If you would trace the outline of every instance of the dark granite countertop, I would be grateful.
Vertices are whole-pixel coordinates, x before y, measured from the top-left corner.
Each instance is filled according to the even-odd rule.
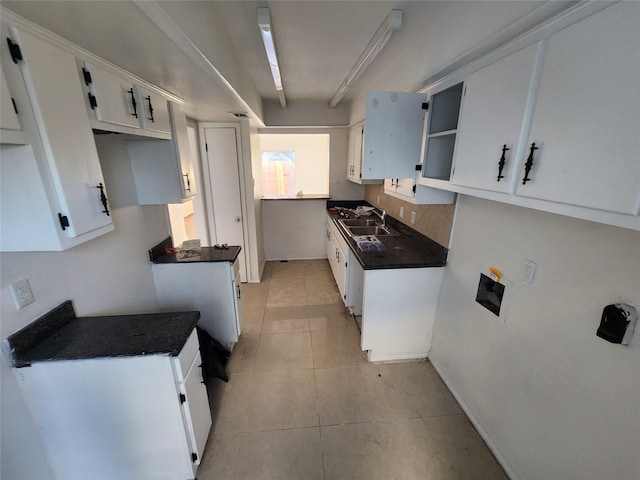
[[[149,257],[151,262],[158,264],[200,263],[213,262],[227,262],[234,263],[241,250],[241,246],[226,246],[226,248],[206,247],[201,247],[200,253],[175,253],[169,254],[165,253],[165,248],[172,248],[172,243],[171,236],[149,250]]]
[[[377,252],[363,252],[357,246],[355,241],[343,232],[339,226],[338,229],[349,245],[358,261],[364,270],[432,267],[442,267],[446,265],[448,249],[422,234],[391,217],[387,216],[387,224],[398,232],[400,236],[380,236],[376,237],[384,244],[384,250]],[[328,209],[338,206],[348,208],[354,208],[360,205],[372,206],[365,201],[342,201],[332,200],[327,202],[328,213],[335,221],[340,218],[339,213]]]
[[[4,347],[11,355],[14,367],[24,367],[37,362],[99,358],[150,355],[155,354],[177,356],[185,344],[200,317],[200,313],[196,311],[89,317],[76,317],[71,301],[67,301],[56,308],[7,338],[4,342]]]

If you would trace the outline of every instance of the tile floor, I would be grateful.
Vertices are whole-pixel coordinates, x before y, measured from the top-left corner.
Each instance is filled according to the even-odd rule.
[[[359,346],[359,332],[356,324],[342,304],[327,260],[310,261],[268,262],[262,284],[242,284],[244,323],[242,336],[233,352],[228,367],[230,382],[214,381],[209,387],[213,426],[197,476],[198,480],[338,480],[391,480],[508,479],[428,361],[390,364],[369,364]]]

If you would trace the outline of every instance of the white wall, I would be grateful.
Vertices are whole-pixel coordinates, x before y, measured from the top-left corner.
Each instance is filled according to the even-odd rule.
[[[505,459],[514,478],[530,480],[544,479],[581,480],[621,479],[630,480],[640,478],[638,402],[640,398],[640,331],[636,332],[632,346],[613,345],[596,336],[603,306],[625,300],[640,310],[640,233],[623,229],[463,196],[459,196],[453,239],[440,298],[430,358],[445,380],[463,402]],[[501,325],[473,306],[480,265],[498,267],[513,284],[506,323]],[[534,285],[528,285],[517,280],[524,257],[538,263]]]
[[[147,250],[168,236],[166,208],[162,206],[136,206],[112,210],[115,231],[63,252],[4,253],[0,255],[1,267],[1,316],[0,335],[3,339],[68,299],[73,300],[78,316],[88,316],[159,311]],[[0,361],[2,368],[2,414],[1,477],[5,480],[20,480],[28,478],[52,478],[34,423],[24,405],[4,355]],[[22,278],[28,278],[36,301],[20,311],[16,310],[9,288],[10,283]]]
[[[326,199],[317,200],[307,199],[303,200],[262,200],[262,212],[265,243],[265,255],[267,261],[278,260],[290,260],[326,258],[325,241]]]
[[[245,119],[240,122],[241,130],[242,153],[243,157],[245,194],[246,198],[247,233],[245,237],[245,243],[248,247],[246,254],[248,268],[246,280],[250,283],[259,283],[264,267],[265,259],[261,204],[262,190],[261,162],[260,153],[260,139],[255,121]]]

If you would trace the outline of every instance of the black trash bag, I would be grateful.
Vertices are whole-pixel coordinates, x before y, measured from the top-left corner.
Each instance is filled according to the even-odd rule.
[[[206,383],[212,377],[228,382],[228,377],[225,368],[229,358],[230,354],[217,340],[213,338],[203,329],[196,326],[197,334],[199,339],[202,362],[203,375]]]

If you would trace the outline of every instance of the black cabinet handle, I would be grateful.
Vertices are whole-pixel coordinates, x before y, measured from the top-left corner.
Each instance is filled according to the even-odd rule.
[[[502,154],[498,164],[499,168],[498,176],[497,178],[497,182],[499,182],[504,177],[502,174],[506,161],[505,160],[505,152],[510,150],[510,149],[506,147],[506,143],[502,148]]]
[[[523,179],[522,183],[524,186],[527,182],[533,180],[529,178],[529,174],[533,165],[533,157],[534,151],[538,149],[539,148],[535,146],[535,143],[532,143],[530,149],[530,153],[528,158],[525,164],[525,175]]]
[[[137,118],[138,118],[137,109],[137,102],[135,101],[135,97],[133,88],[131,88],[128,92],[131,96],[131,103],[133,110],[133,111],[132,115]]]
[[[154,122],[153,109],[152,105],[151,98],[149,95],[146,99],[148,101],[149,105],[149,119],[153,124]]]
[[[100,183],[96,188],[100,189],[100,199],[103,205],[104,209],[102,213],[104,213],[108,216],[110,216],[110,213],[108,207],[108,200],[106,196],[104,191],[104,187],[102,183]]]
[[[185,190],[190,192],[191,191],[190,187],[190,183],[189,176],[188,174],[183,174],[183,178],[184,176],[186,179],[186,186]]]

